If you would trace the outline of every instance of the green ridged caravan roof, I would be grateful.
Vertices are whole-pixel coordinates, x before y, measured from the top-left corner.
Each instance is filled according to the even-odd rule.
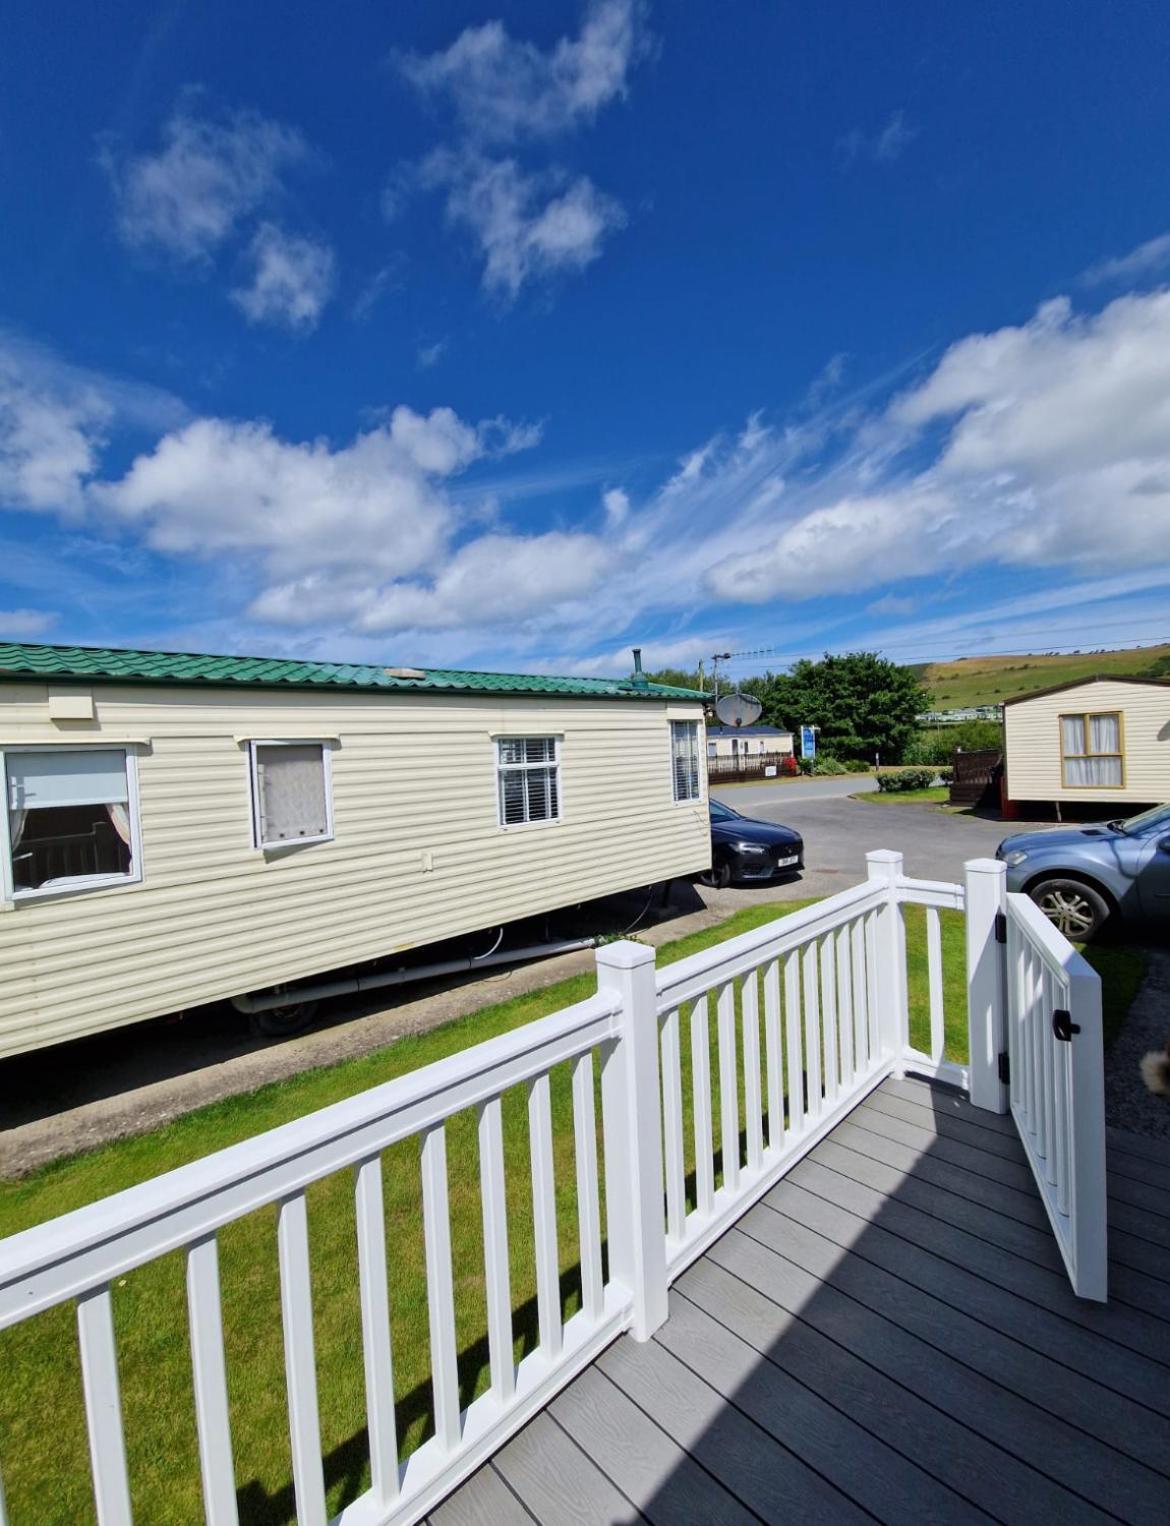
[[[0,642],[0,681],[72,681],[311,689],[316,688],[502,695],[550,695],[600,699],[703,699],[698,691],[629,679],[612,679],[434,669],[416,670],[421,676],[396,676],[394,667],[264,658]]]

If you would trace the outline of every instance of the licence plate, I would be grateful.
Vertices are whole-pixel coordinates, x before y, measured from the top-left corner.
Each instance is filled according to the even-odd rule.
[[[777,858],[777,867],[788,867],[797,864],[799,858],[795,855],[784,857]]]

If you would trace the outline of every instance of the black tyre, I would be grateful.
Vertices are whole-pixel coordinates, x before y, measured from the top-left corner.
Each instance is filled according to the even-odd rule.
[[[294,1035],[305,1030],[311,1025],[318,1008],[318,1001],[294,1001],[250,1014],[249,1026],[253,1034],[264,1037],[280,1038]]]
[[[717,863],[712,864],[711,868],[699,876],[700,882],[706,886],[717,889],[725,889],[730,885],[731,877],[731,868],[727,862]]]
[[[1110,904],[1096,888],[1079,880],[1055,877],[1040,881],[1029,887],[1029,896],[1060,932],[1071,941],[1082,942],[1090,940],[1099,933],[1109,919],[1111,912]]]

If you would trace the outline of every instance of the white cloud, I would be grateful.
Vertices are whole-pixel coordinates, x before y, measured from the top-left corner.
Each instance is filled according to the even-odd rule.
[[[602,502],[606,517],[606,523],[611,529],[615,529],[624,523],[629,514],[630,508],[629,495],[622,489],[616,488],[603,492]]]
[[[0,639],[15,641],[30,640],[46,634],[57,621],[58,617],[57,612],[26,608],[0,610]]]
[[[426,159],[420,171],[424,186],[447,189],[447,220],[472,230],[484,258],[483,284],[489,290],[513,299],[526,282],[582,269],[599,256],[605,237],[626,222],[621,208],[583,175],[569,182],[559,170],[527,174],[513,159],[489,160],[475,154],[437,150]]]
[[[333,253],[327,244],[311,238],[289,234],[274,224],[265,222],[257,230],[248,250],[253,272],[250,284],[232,291],[231,298],[251,323],[268,323],[302,331],[314,328],[334,288],[335,264]]]
[[[62,512],[78,518],[85,512],[85,486],[99,470],[102,452],[111,434],[118,429],[168,427],[183,418],[182,405],[160,390],[121,381],[67,365],[48,350],[0,332],[0,507]]]
[[[338,449],[323,441],[285,442],[266,424],[203,418],[163,438],[151,453],[139,456],[123,478],[93,491],[106,510],[140,529],[151,546],[164,552],[208,558],[227,553],[254,556],[270,578],[335,575],[342,579],[402,576],[420,571],[441,559],[457,518],[442,484],[481,457],[523,447],[527,437],[500,419],[473,428],[444,407],[423,415],[399,406],[386,421]]]
[[[416,353],[416,363],[420,369],[431,369],[437,364],[448,348],[449,342],[445,337],[427,345],[420,346]]]
[[[868,135],[856,127],[838,140],[838,148],[844,163],[850,165],[863,157],[880,164],[887,164],[896,161],[907,147],[918,135],[918,129],[907,125],[904,113],[900,110],[893,113],[884,125],[874,133]]]
[[[181,105],[163,129],[163,145],[158,151],[118,160],[108,146],[102,157],[117,197],[119,230],[125,242],[133,247],[158,247],[183,261],[204,262],[236,229],[242,219],[279,198],[284,171],[311,158],[309,148],[299,131],[250,111],[233,111],[216,120],[194,114],[189,102]]]
[[[1135,281],[1158,273],[1170,267],[1170,232],[1146,241],[1124,256],[1108,258],[1092,266],[1083,273],[1082,280],[1089,285],[1119,282]]]
[[[1097,315],[1076,315],[1065,297],[1044,304],[1028,323],[966,338],[953,345],[924,382],[898,397],[857,438],[864,441],[842,467],[800,494],[779,532],[762,543],[734,552],[712,568],[708,584],[718,597],[752,602],[860,590],[889,580],[991,564],[1115,570],[1168,559],[1170,544],[1170,291],[1119,298]],[[926,428],[943,431],[929,464],[912,474],[899,465],[909,451],[923,449]],[[846,490],[831,493],[842,477]]]
[[[626,93],[628,72],[646,48],[641,5],[634,0],[595,0],[587,9],[578,37],[562,37],[546,52],[530,42],[512,38],[499,20],[468,28],[445,50],[428,56],[407,55],[398,59],[402,72],[423,94],[448,100],[469,138],[505,142],[525,136],[551,136],[592,120],[603,106]]]

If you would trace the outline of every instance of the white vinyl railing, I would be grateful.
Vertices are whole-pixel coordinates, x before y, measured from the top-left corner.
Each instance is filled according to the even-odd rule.
[[[94,1496],[99,1526],[130,1526],[132,1515],[110,1288],[125,1274],[174,1251],[185,1253],[187,1308],[204,1515],[210,1526],[238,1526],[217,1236],[226,1225],[274,1204],[288,1419],[297,1522],[325,1526],[327,1486],[322,1456],[306,1188],[329,1175],[352,1170],[371,1485],[334,1518],[345,1526],[382,1526],[418,1520],[624,1329],[644,1340],[666,1319],[668,1283],[885,1077],[912,1068],[966,1085],[968,1072],[944,1058],[945,975],[939,911],[968,905],[967,983],[971,996],[971,1090],[987,1089],[1002,1012],[1002,963],[986,963],[1003,866],[972,865],[967,887],[906,879],[897,853],[872,853],[866,883],[657,971],[653,950],[628,941],[598,950],[598,993],[571,1007],[0,1243],[0,1329],[69,1302],[75,1304]],[[397,1436],[382,1155],[391,1145],[418,1139],[434,1434],[403,1459]],[[476,1113],[489,1388],[461,1407],[446,1144],[448,1120],[470,1108]],[[514,1086],[526,1089],[538,1337],[534,1350],[515,1362],[502,1098]],[[570,1066],[581,1309],[562,1317],[550,1074]],[[903,906],[926,906],[929,1051],[911,1047]],[[1077,1220],[1078,1199],[1057,1165],[1053,1200]],[[599,1060],[603,1167],[599,1163],[594,1067]],[[46,1437],[45,1487],[52,1487],[52,1447]],[[1021,1096],[1033,1085],[1021,1062]],[[0,1526],[9,1525],[0,1490]]]
[[[1027,896],[1014,894],[1006,897],[1006,1028],[1010,1105],[1073,1286],[1081,1297],[1104,1301],[1107,1288],[1107,1236],[1101,1002],[1099,977]]]

